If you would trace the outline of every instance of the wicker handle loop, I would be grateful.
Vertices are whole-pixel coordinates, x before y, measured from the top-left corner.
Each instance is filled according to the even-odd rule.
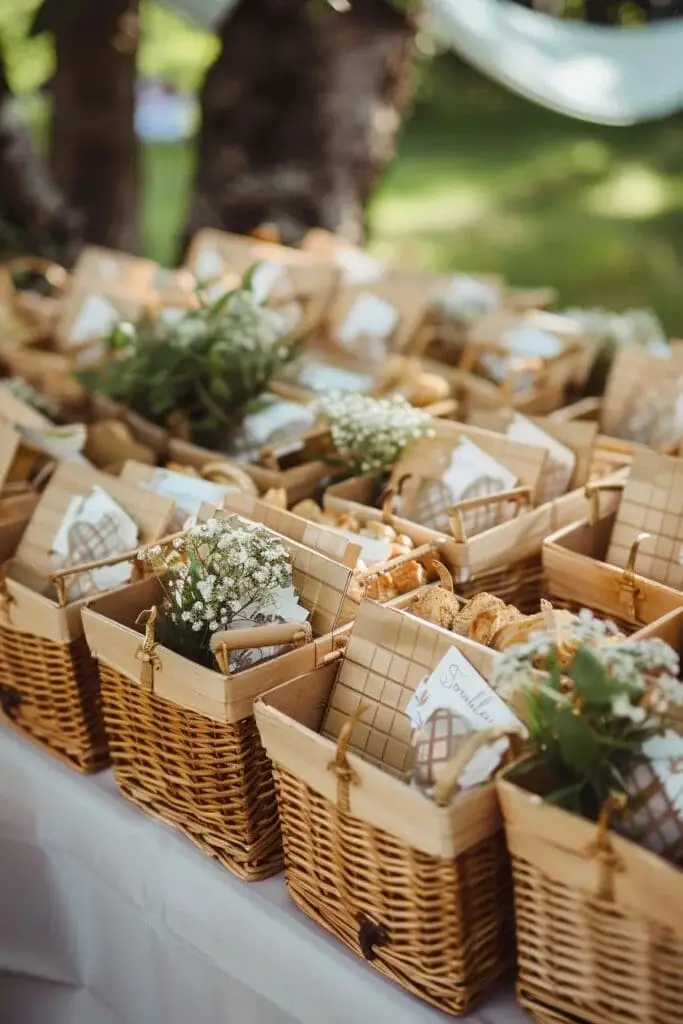
[[[219,484],[234,485],[242,492],[250,496],[257,497],[259,492],[252,478],[243,470],[224,460],[209,461],[202,467],[201,474],[203,479]]]
[[[642,542],[651,538],[651,534],[642,531],[634,540],[630,549],[626,567],[621,578],[618,597],[620,602],[625,608],[630,619],[636,623],[638,619],[636,603],[640,593],[635,581],[635,569],[639,548]]]
[[[230,674],[229,654],[233,650],[256,649],[264,647],[291,644],[299,647],[311,642],[313,634],[310,622],[293,621],[229,630],[221,630],[213,634],[210,640],[210,648],[222,672],[226,675]]]
[[[611,482],[599,482],[587,484],[585,488],[584,493],[589,503],[589,514],[588,521],[591,526],[596,525],[600,517],[600,494],[604,492],[618,492],[623,491],[625,485],[625,481],[613,481]]]
[[[455,504],[446,510],[453,538],[459,543],[467,543],[468,539],[463,517],[467,512],[474,511],[480,508],[488,508],[512,502],[515,506],[515,516],[519,515],[522,508],[531,505],[531,489],[525,485],[482,497],[469,498]]]
[[[337,882],[341,904],[349,916],[357,922],[358,928],[357,940],[363,956],[370,962],[376,958],[378,948],[388,945],[390,937],[383,925],[355,907],[347,886],[343,860],[342,840],[339,831],[339,811],[347,815],[350,811],[349,786],[361,784],[357,773],[349,764],[347,756],[350,739],[354,728],[371,706],[368,702],[360,702],[354,711],[347,719],[339,734],[334,759],[328,763],[327,768],[337,776],[337,829],[333,838],[332,851],[337,877]]]
[[[393,527],[395,512],[395,501],[398,496],[396,489],[390,486],[388,486],[381,495],[380,499],[380,503],[382,514],[382,522],[386,525]]]
[[[56,586],[59,606],[63,608],[68,602],[68,582],[75,576],[122,563],[128,561],[134,565],[139,564],[140,556],[147,550],[156,546],[166,546],[184,535],[184,531],[180,531],[166,537],[130,551],[98,560],[63,569],[50,574],[49,581]]]
[[[473,733],[465,740],[457,754],[449,761],[434,788],[433,799],[437,805],[443,807],[448,805],[453,797],[460,791],[460,777],[463,771],[479,750],[504,738],[508,738],[512,746],[521,742],[523,735],[518,728],[507,726],[496,726]]]
[[[158,614],[156,605],[140,613],[135,621],[137,625],[144,624],[145,629],[143,643],[136,649],[135,656],[141,663],[140,683],[143,689],[151,693],[154,689],[154,674],[156,669],[160,670],[162,666],[156,651],[157,644],[155,632],[155,626]]]
[[[601,809],[597,825],[597,835],[595,841],[588,845],[585,852],[587,857],[598,859],[600,867],[598,885],[598,898],[612,902],[614,898],[614,886],[616,873],[624,870],[624,865],[621,859],[614,851],[610,838],[609,830],[611,822],[614,816],[625,809],[627,802],[627,796],[622,793],[611,793],[607,798]]]
[[[327,768],[337,776],[337,804],[342,813],[349,813],[350,809],[349,789],[350,785],[357,785],[361,782],[358,775],[350,766],[347,756],[349,744],[353,730],[364,715],[371,707],[370,703],[361,701],[353,712],[346,720],[340,732],[337,742],[334,759],[328,763]]]

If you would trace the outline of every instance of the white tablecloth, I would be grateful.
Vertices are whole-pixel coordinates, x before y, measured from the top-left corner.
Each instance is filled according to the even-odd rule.
[[[111,773],[84,779],[42,753],[6,727],[0,725],[0,1024],[363,1024],[434,1024],[449,1019],[419,1002],[377,974],[311,922],[289,901],[282,877],[257,884],[242,883],[208,859],[178,832],[148,818],[117,794]],[[516,1006],[509,988],[492,998],[466,1019],[471,1024],[525,1024],[529,1020]]]

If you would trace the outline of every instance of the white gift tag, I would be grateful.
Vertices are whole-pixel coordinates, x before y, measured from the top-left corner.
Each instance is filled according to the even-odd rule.
[[[61,567],[71,567],[91,561],[123,554],[136,548],[138,541],[138,528],[136,523],[120,505],[102,488],[95,485],[89,495],[75,497],[71,500],[53,541],[51,554],[59,560]],[[74,598],[92,589],[99,591],[111,589],[129,581],[131,568],[130,563],[126,561],[117,564],[96,569],[87,574],[87,582],[79,577],[70,586],[70,595]],[[75,550],[76,527],[84,534],[80,542],[82,546]],[[87,536],[86,527],[92,527],[91,536]]]
[[[175,306],[169,306],[159,309],[157,316],[160,321],[170,326],[175,326],[183,320],[188,311],[186,308]]]
[[[539,489],[539,502],[553,500],[567,492],[576,464],[576,454],[554,437],[543,430],[539,426],[520,414],[515,414],[506,431],[506,436],[513,440],[538,447],[545,448],[549,454],[544,470]]]
[[[120,267],[117,261],[110,257],[102,257],[97,264],[97,271],[100,278],[110,281],[120,277]]]
[[[341,534],[354,543],[360,545],[361,549],[359,557],[369,566],[386,562],[390,557],[392,548],[392,544],[387,541],[374,538],[339,527],[328,527],[336,532]]]
[[[277,295],[290,294],[292,290],[286,275],[285,268],[279,263],[275,261],[264,261],[254,268],[252,279],[252,292],[257,302],[263,303],[268,299]]]
[[[368,291],[360,295],[353,304],[342,324],[337,328],[336,337],[342,347],[373,362],[381,361],[386,357],[389,338],[399,322],[399,313],[392,304]]]
[[[69,426],[35,427],[17,425],[17,428],[24,442],[43,452],[58,461],[73,461],[88,462],[81,454],[87,439],[87,430],[84,424],[74,424]]]
[[[102,296],[98,295],[88,295],[84,301],[72,324],[69,334],[69,342],[74,345],[82,343],[94,335],[102,335],[108,333],[121,319],[121,315],[114,305]]]
[[[299,372],[295,381],[301,386],[316,392],[337,391],[347,392],[354,391],[365,393],[372,391],[375,383],[372,375],[355,371],[311,358],[302,361],[299,365]]]
[[[353,250],[341,249],[335,255],[335,262],[342,272],[342,279],[345,284],[359,284],[372,283],[380,279],[386,271],[386,264],[375,257],[360,250]]]
[[[203,503],[220,506],[228,493],[239,488],[228,485],[219,484],[196,477],[165,469],[157,469],[150,483],[145,485],[146,489],[151,489],[156,493],[174,499],[177,505],[181,510],[189,515],[197,515]]]
[[[669,799],[682,817],[683,815],[683,736],[668,728],[663,735],[655,736],[645,741],[642,750],[643,755],[650,761],[653,769],[660,780]]]
[[[554,336],[533,326],[522,325],[503,332],[500,340],[502,345],[514,356],[523,357],[551,358],[559,354],[562,348],[561,342]]]
[[[474,729],[481,730],[496,726],[509,726],[525,732],[523,724],[484,678],[467,659],[457,647],[451,647],[430,675],[420,682],[406,708],[414,729],[424,724],[433,712],[440,708],[446,708],[456,712],[472,724]]]
[[[442,478],[451,493],[454,503],[468,498],[480,496],[512,489],[517,484],[517,478],[513,473],[491,456],[464,436],[452,453],[450,464]]]
[[[500,300],[497,290],[490,286],[467,275],[456,275],[451,281],[447,290],[438,302],[445,310],[451,312],[455,315],[462,315],[463,319],[469,322],[487,313],[497,311],[500,307]]]
[[[202,248],[197,255],[194,262],[193,272],[200,281],[205,280],[209,280],[221,274],[224,269],[224,262],[220,255],[215,249],[207,248]]]
[[[264,407],[246,416],[243,422],[243,434],[246,444],[252,447],[260,447],[280,441],[284,441],[311,429],[316,421],[316,412],[311,406],[285,400],[273,399]]]

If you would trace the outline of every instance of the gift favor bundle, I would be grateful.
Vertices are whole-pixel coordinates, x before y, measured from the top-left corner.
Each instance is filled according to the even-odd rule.
[[[79,772],[111,767],[122,795],[182,832],[206,854],[245,881],[257,882],[283,870],[290,894],[301,910],[385,976],[450,1015],[461,1015],[517,967],[519,1001],[543,1024],[679,1024],[683,1017],[683,680],[683,349],[648,311],[552,310],[553,289],[517,290],[495,275],[428,275],[384,263],[322,230],[312,231],[298,249],[207,229],[196,236],[180,271],[100,248],[85,249],[72,272],[29,259],[0,267],[0,710],[7,723]]]

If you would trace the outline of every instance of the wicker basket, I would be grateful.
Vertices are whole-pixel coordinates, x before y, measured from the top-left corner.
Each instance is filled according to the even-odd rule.
[[[138,523],[142,541],[152,541],[164,533],[173,509],[173,501],[133,488],[74,463],[63,463],[56,469],[24,531],[18,522],[2,527],[2,555],[14,557],[3,565],[0,592],[0,696],[5,719],[73,768],[86,773],[99,770],[108,764],[108,751],[101,710],[97,668],[91,658],[83,634],[81,612],[86,599],[69,600],[68,586],[79,573],[106,563],[93,563],[54,573],[49,547],[73,496],[89,494],[94,483],[104,487]],[[10,552],[9,538],[17,542],[16,549]]]
[[[442,791],[439,805],[402,781],[410,758],[409,721],[403,710],[417,683],[455,643],[476,662],[478,652],[465,641],[397,610],[364,601],[338,665],[326,665],[266,694],[255,706],[258,727],[274,768],[284,843],[286,880],[291,895],[300,908],[377,969],[426,1001],[453,1015],[465,1015],[472,1001],[505,974],[514,962],[508,865],[493,788],[486,786],[456,796]]]
[[[92,603],[83,614],[85,632],[92,651],[99,664],[104,714],[116,781],[122,793],[147,812],[180,829],[205,852],[243,879],[256,882],[277,873],[282,867],[281,841],[272,773],[253,719],[253,700],[270,687],[314,668],[331,652],[334,642],[332,631],[342,622],[350,570],[295,542],[283,539],[291,554],[294,580],[302,604],[310,610],[310,624],[284,624],[277,637],[268,632],[274,627],[228,631],[223,637],[216,671],[200,666],[156,643],[151,616],[144,631],[138,623],[141,613],[159,604],[164,595],[158,578],[144,580]],[[293,641],[304,645],[231,675],[228,650]]]
[[[469,597],[482,590],[493,593],[524,611],[535,611],[543,593],[541,551],[545,537],[580,518],[586,509],[583,489],[575,490],[551,502],[531,508],[531,494],[538,481],[546,455],[542,450],[515,443],[490,432],[453,424],[440,424],[439,431],[469,436],[484,449],[490,442],[489,452],[515,469],[525,486],[514,491],[461,502],[449,509],[449,534],[436,532],[395,513],[391,491],[385,494],[380,508],[375,507],[376,482],[371,476],[358,477],[330,486],[325,493],[324,507],[331,512],[356,514],[361,520],[383,520],[393,526],[397,533],[408,535],[416,546],[432,545],[452,573],[459,595]],[[400,482],[400,473],[424,473],[439,452],[432,449],[434,441],[427,442],[397,467],[393,475]],[[618,502],[617,496],[607,492],[605,509],[613,512]]]
[[[518,959],[518,999],[540,1024],[680,1024],[683,1011],[683,877],[681,872],[653,854],[608,831],[607,807],[597,825],[552,805],[507,780],[499,780],[498,789],[513,868]]]
[[[680,587],[683,571],[675,562],[674,534],[682,528],[680,514],[666,512],[668,501],[683,503],[683,462],[643,450],[637,455],[627,481],[607,481],[589,486],[589,502],[583,513],[588,516],[549,536],[543,545],[543,566],[549,597],[573,604],[585,603],[632,631],[655,621],[683,604],[683,591]],[[638,532],[650,522],[652,532]],[[680,480],[673,470],[679,466]]]

